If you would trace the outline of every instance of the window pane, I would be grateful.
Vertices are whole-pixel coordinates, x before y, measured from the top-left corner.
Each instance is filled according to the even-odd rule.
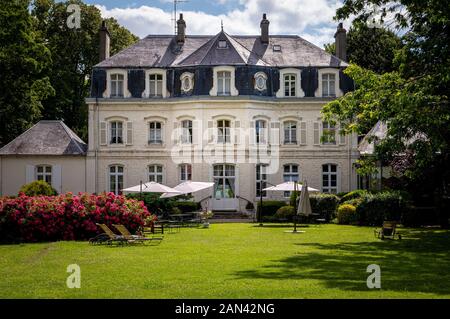
[[[227,94],[230,94],[231,81],[230,79],[226,79],[225,82],[225,92],[223,93]]]

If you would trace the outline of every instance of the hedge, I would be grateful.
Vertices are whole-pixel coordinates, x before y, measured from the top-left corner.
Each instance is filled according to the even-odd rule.
[[[357,190],[356,190],[349,192],[341,197],[340,203],[344,203],[350,200],[351,200],[362,197],[370,193],[366,190],[363,190],[359,189]]]
[[[91,238],[100,232],[96,223],[103,223],[113,229],[112,224],[122,224],[133,233],[137,231],[151,215],[142,202],[127,199],[123,196],[117,196],[111,193],[98,195],[83,194],[75,195],[69,193],[57,196],[40,196],[30,197],[22,193],[17,198],[0,197],[0,239],[10,241],[24,241],[31,242],[65,240],[81,240]]]
[[[178,201],[173,204],[176,208],[180,209],[182,213],[188,213],[198,211],[201,209],[201,204],[193,201]]]
[[[275,214],[280,207],[286,206],[286,202],[284,201],[269,200],[267,201],[263,201],[263,206],[262,213],[261,217],[274,217]],[[261,209],[260,205],[261,206],[259,201],[258,200],[257,207],[257,212],[258,216],[259,216]]]
[[[324,219],[328,222],[336,217],[336,210],[339,202],[339,198],[333,194],[310,194],[310,200],[312,212],[319,215],[318,218]]]
[[[294,215],[296,214],[294,206],[290,206],[284,206],[279,208],[276,212],[274,216],[277,219],[285,219],[289,221],[291,221],[292,220]]]
[[[337,219],[339,224],[345,224],[350,225],[357,224],[358,222],[358,215],[356,211],[356,207],[350,204],[343,204],[338,207],[337,214]]]

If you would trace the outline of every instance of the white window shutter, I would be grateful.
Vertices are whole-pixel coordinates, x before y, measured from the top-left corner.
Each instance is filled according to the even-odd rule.
[[[199,121],[197,120],[193,120],[192,125],[192,144],[194,145],[198,145],[202,140],[202,135],[199,135]]]
[[[132,145],[133,143],[133,123],[131,122],[127,122],[127,138],[126,142],[128,145]]]
[[[319,145],[320,143],[320,124],[319,122],[315,122],[313,123],[314,133],[314,145]]]
[[[255,121],[250,121],[249,139],[249,143],[252,145],[256,144],[256,134]]]
[[[214,122],[212,121],[208,121],[208,143],[213,143],[214,141]]]
[[[280,143],[280,122],[271,122],[270,125],[270,144],[273,145],[279,145]]]
[[[100,145],[107,145],[107,123],[105,122],[100,122],[100,135],[99,137],[100,141]]]
[[[62,193],[62,176],[61,165],[53,165],[52,168],[52,186],[59,194]]]
[[[235,139],[234,143],[236,144],[240,143],[240,121],[235,121],[234,126],[235,130],[234,139]]]
[[[181,134],[182,134],[179,123],[175,121],[173,127],[172,138],[173,136],[173,144],[176,144],[180,142],[181,140]]]
[[[35,180],[36,176],[35,175],[35,166],[33,165],[26,165],[26,178],[25,182],[26,184],[30,183]]]
[[[306,122],[300,122],[300,144],[305,145],[307,144],[307,133]]]
[[[342,144],[346,144],[346,136],[345,134],[341,134],[340,132],[341,126],[339,126],[338,135],[339,133],[339,144],[344,145]]]

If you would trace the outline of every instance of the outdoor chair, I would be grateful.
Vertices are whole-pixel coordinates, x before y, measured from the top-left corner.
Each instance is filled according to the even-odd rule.
[[[135,235],[131,234],[127,228],[123,225],[119,224],[114,224],[113,226],[117,229],[126,240],[130,243],[142,243],[149,242],[155,240],[159,240],[159,244],[163,238],[163,234],[159,237],[146,237],[139,235]]]
[[[397,233],[396,230],[397,222],[391,221],[384,221],[381,229],[375,229],[374,232],[375,237],[382,239],[387,239],[385,238],[393,239],[397,236],[398,240],[402,238],[401,234]]]
[[[127,239],[120,235],[115,234],[106,224],[102,224],[96,223],[96,225],[100,227],[103,231],[104,233],[90,239],[89,242],[93,244],[96,243],[102,243],[111,244],[115,242],[115,243],[124,244],[128,243]]]

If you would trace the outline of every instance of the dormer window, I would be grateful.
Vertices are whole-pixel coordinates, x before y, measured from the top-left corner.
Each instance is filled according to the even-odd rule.
[[[217,94],[220,95],[231,95],[231,90],[230,92],[231,84],[231,72],[227,71],[219,71],[218,73],[217,71],[218,90]]]
[[[335,88],[335,84],[336,78],[335,74],[329,73],[324,73],[326,74],[322,74],[322,96],[325,97],[335,97],[336,95]]]
[[[281,45],[273,45],[273,51],[276,52],[281,52]]]
[[[284,96],[287,97],[295,97],[296,95],[296,84],[297,78],[295,74],[285,74],[284,77]]]
[[[227,41],[223,40],[219,40],[218,44],[218,48],[223,49],[229,48],[228,47]]]
[[[149,77],[149,97],[162,97],[163,82],[163,78],[162,74],[150,74]]]
[[[123,74],[119,74],[115,73],[117,74],[111,74],[110,78],[111,88],[110,97],[116,97],[114,98],[120,97],[121,99],[124,95],[124,76]]]

